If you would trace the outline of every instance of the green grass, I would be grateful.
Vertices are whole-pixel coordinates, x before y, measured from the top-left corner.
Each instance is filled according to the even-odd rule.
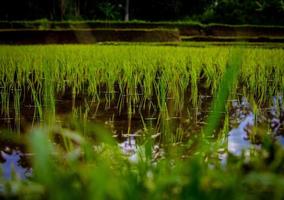
[[[100,78],[111,85],[116,77],[123,79],[119,86],[130,93],[135,93],[135,87],[140,77],[138,71],[144,69],[143,73],[150,73],[149,77],[156,75],[154,62],[159,68],[163,67],[158,79],[152,79],[160,108],[162,114],[166,114],[165,97],[164,92],[176,90],[175,80],[180,84],[189,81],[193,90],[196,90],[194,83],[198,82],[197,73],[198,66],[202,63],[202,68],[209,84],[214,92],[214,100],[212,104],[212,113],[208,119],[208,125],[204,130],[205,137],[199,137],[199,146],[193,147],[192,140],[180,145],[164,143],[161,147],[165,149],[164,159],[153,160],[152,148],[155,142],[151,137],[151,129],[145,129],[143,135],[147,136],[139,147],[139,158],[137,163],[131,163],[126,156],[121,153],[111,134],[100,125],[75,120],[73,131],[61,127],[47,126],[35,129],[26,136],[29,142],[30,152],[35,153],[32,159],[33,177],[25,181],[21,181],[15,177],[10,181],[2,180],[3,186],[2,197],[9,198],[34,199],[139,199],[262,199],[283,199],[284,195],[283,188],[284,184],[283,175],[284,152],[282,148],[270,140],[268,135],[263,139],[262,150],[252,151],[249,159],[244,155],[237,157],[228,154],[227,165],[222,165],[218,159],[219,141],[209,139],[213,130],[220,121],[220,113],[226,109],[225,103],[232,94],[236,91],[238,82],[242,81],[244,89],[257,91],[265,81],[262,77],[275,75],[275,84],[282,84],[283,66],[279,67],[279,62],[272,63],[282,51],[272,51],[273,55],[264,50],[248,49],[230,49],[222,48],[219,54],[213,54],[218,48],[194,49],[139,47],[115,47],[110,48],[97,46],[51,46],[46,48],[38,47],[22,47],[21,52],[31,60],[28,50],[32,51],[37,50],[33,62],[21,63],[17,66],[35,66],[29,69],[38,69],[34,72],[34,87],[42,88],[45,104],[53,106],[52,92],[64,90],[65,83],[60,84],[61,79],[56,79],[62,72],[66,73],[63,77],[69,77],[71,82],[66,82],[74,87],[74,93],[80,92],[84,87],[79,85],[86,80],[91,81],[89,75],[99,73],[94,80]],[[182,58],[177,56],[192,55],[190,64],[186,62],[191,68],[187,71],[189,78],[184,81],[181,77],[183,71],[182,62],[175,63]],[[213,64],[206,67],[204,62],[213,55],[215,60],[221,59],[217,56],[223,52],[224,60],[217,65],[221,69],[216,69]],[[49,62],[44,65],[35,62],[41,54],[43,60],[46,55],[48,59],[55,58],[66,62],[57,67],[58,60],[53,63]],[[59,144],[52,142],[55,135],[62,137],[65,143]],[[128,64],[136,63],[135,68],[128,65],[124,68],[118,67],[126,60]],[[91,69],[95,70],[87,73],[83,70],[91,70],[87,67],[96,62],[100,62]],[[83,55],[87,56],[94,55],[84,66],[86,59],[81,59]],[[104,76],[95,69],[105,66]],[[143,91],[151,97],[153,91],[149,88]],[[200,58],[199,62],[193,60],[204,54],[208,56]],[[255,78],[241,78],[247,73]],[[263,57],[268,54],[270,59],[266,63]],[[22,55],[10,49],[9,55],[13,54]],[[15,56],[11,60],[15,61],[24,59]],[[122,56],[121,60],[114,56],[114,52]],[[133,61],[137,56],[141,59],[139,63]],[[129,70],[115,74],[118,69]],[[96,145],[90,140],[96,136]],[[58,84],[52,84],[54,79],[58,80]],[[247,64],[248,59],[257,58]],[[111,75],[117,75],[108,82]],[[18,79],[20,85],[25,79]],[[99,91],[87,90],[94,94]],[[102,56],[96,58],[94,52]],[[16,71],[24,76],[24,71]],[[100,54],[109,55],[106,59]],[[106,88],[111,92],[114,87]],[[127,99],[131,103],[137,100]],[[147,60],[147,67],[142,67]],[[138,48],[139,55],[135,55]],[[259,99],[266,99],[261,95]],[[177,81],[175,76],[180,75]],[[167,85],[169,81],[173,86]],[[215,75],[220,75],[217,80]],[[86,133],[84,138],[81,133]],[[49,54],[43,54],[48,50]],[[214,70],[220,70],[219,74]],[[64,71],[64,67],[69,70]]]
[[[33,177],[27,180],[21,181],[16,176],[10,181],[0,180],[4,185],[1,197],[10,198],[33,199],[76,199],[80,198],[89,199],[194,199],[218,199],[222,198],[239,199],[254,199],[265,198],[282,199],[284,194],[282,190],[283,186],[283,163],[284,153],[282,148],[267,141],[263,145],[262,151],[251,152],[253,156],[249,160],[244,157],[237,158],[229,154],[226,166],[220,164],[217,154],[212,146],[213,140],[206,150],[198,148],[196,153],[187,155],[187,150],[191,144],[180,146],[172,145],[168,147],[164,159],[153,162],[151,150],[153,143],[150,138],[140,147],[140,158],[138,164],[129,163],[128,158],[121,154],[112,137],[99,125],[87,125],[82,128],[92,134],[96,135],[100,142],[94,147],[92,141],[80,136],[81,128],[72,131],[60,128],[47,127],[33,130],[28,136],[30,151],[34,153],[32,159]],[[72,146],[63,150],[60,144],[50,142],[56,133],[61,135]],[[81,122],[77,121],[79,128]]]
[[[121,45],[126,46],[140,45],[147,46],[159,46],[180,47],[197,47],[201,48],[213,46],[228,47],[228,48],[233,47],[245,47],[251,48],[272,49],[282,49],[284,48],[284,44],[279,42],[253,42],[237,41],[233,42],[233,41],[228,42],[222,41],[210,41],[212,42],[206,41],[183,41],[182,38],[184,37],[181,37],[182,42],[103,42],[100,44],[106,45],[110,45],[117,46]]]
[[[229,56],[232,47],[222,47],[210,46],[202,48],[196,47],[168,47],[164,46],[122,45],[115,46],[109,45],[47,45],[45,46],[0,46],[0,84],[2,89],[1,100],[2,113],[9,115],[10,100],[14,99],[14,105],[18,108],[19,97],[11,98],[8,94],[14,94],[13,90],[21,90],[25,98],[24,91],[31,91],[33,100],[39,107],[38,113],[43,117],[40,104],[46,110],[54,112],[54,97],[58,94],[64,94],[66,90],[71,91],[74,99],[80,94],[100,100],[113,101],[115,97],[115,89],[121,95],[126,95],[126,100],[130,113],[135,113],[138,109],[134,106],[156,98],[158,109],[162,109],[166,105],[168,96],[174,98],[174,112],[178,112],[185,108],[184,103],[185,98],[190,99],[192,105],[196,107],[198,103],[199,86],[202,85],[208,89],[211,95],[215,93],[224,74]],[[267,102],[273,94],[283,90],[284,86],[284,49],[265,49],[248,47],[243,50],[243,62],[240,68],[240,72],[233,92],[240,91],[246,94],[252,94],[258,103]],[[138,108],[144,110],[145,105]],[[142,93],[142,97],[136,94]]]

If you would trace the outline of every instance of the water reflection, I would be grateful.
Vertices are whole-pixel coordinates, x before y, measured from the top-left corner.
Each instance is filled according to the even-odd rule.
[[[271,128],[273,131],[272,137],[277,141],[284,146],[283,128],[284,126],[284,111],[283,96],[279,95],[274,97],[270,108],[261,111],[259,116],[256,118],[251,105],[245,97],[243,97],[239,100],[232,100],[232,109],[230,112],[230,124],[236,126],[228,133],[227,142],[227,151],[233,155],[240,156],[242,152],[245,152],[252,148],[260,148],[262,144],[254,144],[249,138],[255,124],[259,124],[259,119],[263,116],[267,117],[261,123],[269,123]],[[134,115],[131,124],[131,130],[136,134],[127,135],[126,139],[123,133],[128,132],[129,124],[127,113],[123,112],[119,114],[117,109],[110,109],[100,108],[98,104],[98,109],[102,109],[95,113],[91,111],[86,115],[92,119],[92,120],[97,119],[107,122],[112,121],[113,127],[117,133],[118,141],[123,141],[118,144],[123,154],[127,156],[130,162],[137,163],[145,153],[143,147],[136,142],[140,132],[135,130],[141,130],[142,126],[141,119]],[[2,151],[0,152],[2,160],[1,166],[2,170],[2,177],[8,180],[12,180],[13,174],[22,179],[25,179],[31,175],[31,169],[22,165],[22,160],[25,155],[20,151],[16,150],[11,151]],[[163,156],[164,152],[160,146],[156,145],[152,148],[152,159],[154,160]],[[154,126],[157,120],[154,113],[150,112],[148,113],[142,113],[141,116],[145,116],[144,121],[151,120]],[[192,122],[195,115],[189,112],[185,121],[184,119],[174,121],[177,126],[184,121]],[[204,118],[206,107],[204,105],[204,109],[195,121],[197,125],[200,118]],[[226,153],[220,153],[220,159],[225,162],[227,155]],[[189,125],[185,132],[192,131],[192,126]],[[201,100],[206,98],[201,96]],[[64,119],[62,123],[65,123]]]
[[[145,160],[146,155],[145,152],[145,146],[138,144],[137,144],[135,136],[136,137],[140,136],[136,134],[132,134],[123,142],[118,144],[123,154],[128,157],[128,160],[132,163],[137,163],[142,160]],[[151,159],[152,163],[154,163],[158,160],[164,157],[165,152],[164,151],[160,146],[156,144],[152,148],[151,156],[152,155]],[[156,137],[151,137],[151,139],[154,139]]]
[[[1,157],[4,162],[0,164],[1,165],[2,173],[2,177],[7,180],[11,180],[14,174],[17,178],[24,179],[25,179],[31,176],[32,172],[32,169],[27,167],[24,167],[21,163],[22,160],[24,156],[21,151],[16,150],[12,150],[10,153],[3,151],[0,152],[1,153]]]
[[[277,134],[279,135],[283,134],[284,124],[284,108],[283,97],[282,95],[278,95],[273,97],[272,106],[270,109],[271,125],[272,130]]]
[[[136,141],[133,135],[130,135],[124,142],[120,143],[119,142],[119,147],[120,147],[123,154],[127,156],[130,162],[137,163],[139,160],[139,149],[137,145],[136,146]]]
[[[284,137],[282,135],[278,135],[277,137],[276,135],[276,139],[279,144],[281,144],[281,145],[284,149]]]
[[[232,101],[232,108],[233,112],[231,117],[232,119],[231,121],[238,124],[238,126],[230,131],[228,135],[228,152],[234,155],[239,156],[243,152],[245,152],[251,148],[260,148],[262,144],[254,144],[250,141],[249,137],[256,122],[255,115],[252,110],[251,106],[245,97],[242,97],[241,101],[235,100]],[[264,112],[259,114],[259,118],[265,118],[265,115],[269,115],[263,123],[269,123],[269,125],[272,130],[272,137],[279,143],[284,147],[283,127],[284,123],[284,111],[283,96],[279,95],[280,96],[274,96],[271,107],[268,110],[267,114]],[[258,132],[254,134],[259,134]]]
[[[253,113],[250,113],[250,114],[246,116],[244,120],[241,122],[237,128],[231,130],[228,135],[228,151],[233,154],[236,155],[241,155],[242,151],[249,149],[251,146],[252,145],[248,137],[246,129],[249,127],[254,125],[254,117]]]

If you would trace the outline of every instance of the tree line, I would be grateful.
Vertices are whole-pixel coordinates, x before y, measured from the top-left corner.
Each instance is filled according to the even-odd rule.
[[[3,0],[0,7],[0,21],[15,20],[34,20],[38,19],[59,20],[135,20],[158,21],[190,20],[205,23],[249,24],[273,24],[284,25],[284,0]]]

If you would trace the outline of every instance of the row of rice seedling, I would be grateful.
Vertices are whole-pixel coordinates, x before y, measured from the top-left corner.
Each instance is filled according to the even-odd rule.
[[[1,108],[2,114],[9,115],[9,108],[13,105],[10,101],[14,102],[14,108],[19,109],[19,102],[25,98],[31,98],[37,108],[38,115],[43,118],[47,110],[51,115],[55,115],[55,99],[57,94],[72,93],[73,100],[80,94],[109,102],[118,97],[119,107],[127,105],[129,116],[136,112],[138,104],[139,109],[145,109],[148,101],[154,101],[160,111],[167,109],[168,98],[173,98],[174,113],[184,109],[185,99],[190,99],[192,105],[197,107],[199,90],[201,86],[206,88],[210,95],[216,93],[220,82],[226,70],[226,64],[232,47],[207,47],[203,48],[193,47],[177,47],[130,45],[125,46],[97,45],[49,45],[47,46],[0,46],[0,66]],[[260,103],[266,102],[274,94],[284,89],[284,49],[267,49],[243,48],[243,58],[237,82],[232,93],[239,91],[250,94]]]
[[[238,76],[241,71],[243,52],[238,50],[230,53],[226,66],[227,70],[223,73],[212,105],[212,112],[209,117],[207,126],[196,144],[190,140],[180,145],[175,145],[175,140],[170,139],[170,145],[157,145],[151,129],[145,129],[142,134],[143,144],[137,145],[133,144],[132,155],[124,154],[124,145],[118,145],[110,133],[103,126],[85,121],[81,121],[85,114],[84,110],[79,110],[75,113],[77,118],[69,122],[73,124],[72,129],[58,126],[45,126],[41,128],[33,129],[29,134],[18,137],[28,141],[32,170],[27,168],[20,171],[28,170],[33,173],[21,181],[16,170],[10,180],[0,179],[0,197],[11,199],[76,199],[80,198],[87,199],[220,199],[228,198],[233,199],[283,199],[283,165],[284,151],[282,147],[272,141],[269,134],[265,134],[262,149],[253,149],[239,157],[234,156],[228,153],[225,162],[220,162],[219,148],[225,145],[213,141],[211,135],[213,130],[220,121],[220,113],[224,111],[231,90],[235,86]],[[32,90],[39,104],[44,104],[53,115],[55,84],[51,82],[52,76],[45,76],[41,83],[34,83],[33,78],[29,77]],[[14,158],[9,160],[10,173],[21,163]],[[167,92],[169,88],[164,89],[157,83],[153,90],[159,89],[159,92]],[[163,121],[165,131],[171,132],[168,121]],[[38,98],[36,89],[41,89],[44,99]],[[184,131],[181,127],[176,138],[182,137]],[[9,154],[2,151],[0,155],[9,158]],[[166,110],[165,105],[161,100],[161,110]],[[20,98],[16,98],[15,108]],[[122,93],[129,86],[124,86]],[[130,159],[134,154],[137,159]],[[13,151],[12,155],[20,153]],[[14,95],[21,94],[21,90],[16,90],[20,92]],[[85,89],[83,85],[79,91]],[[52,73],[48,70],[43,73]],[[167,112],[161,112],[163,116]],[[89,136],[95,136],[95,140]]]

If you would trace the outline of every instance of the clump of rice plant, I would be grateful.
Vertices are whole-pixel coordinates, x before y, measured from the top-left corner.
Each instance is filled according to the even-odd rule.
[[[44,46],[0,46],[0,75],[1,113],[9,117],[12,108],[16,109],[15,114],[20,117],[20,107],[19,102],[23,102],[29,97],[35,106],[35,115],[42,119],[47,118],[52,119],[56,112],[56,96],[66,94],[71,94],[74,104],[79,95],[105,102],[109,105],[117,100],[120,113],[125,106],[127,108],[129,120],[136,113],[151,107],[160,111],[168,108],[171,114],[181,115],[183,111],[190,107],[198,107],[199,94],[206,91],[207,95],[214,95],[219,87],[220,82],[226,70],[231,47],[174,47],[159,46],[125,45],[116,46],[110,45],[48,45]],[[269,101],[271,95],[283,90],[284,72],[284,49],[265,49],[248,47],[243,50],[243,62],[239,70],[240,72],[231,95],[239,92],[253,95],[257,103],[262,103]],[[14,91],[21,89],[21,94]]]
[[[208,119],[208,124],[204,130],[206,138],[201,137],[197,146],[190,140],[178,146],[174,143],[183,139],[183,131],[179,129],[176,138],[169,138],[170,142],[166,141],[159,147],[166,149],[161,159],[156,159],[155,138],[152,137],[151,129],[146,127],[143,132],[145,138],[139,148],[137,161],[133,163],[122,152],[110,133],[103,126],[76,119],[72,130],[58,126],[52,125],[53,121],[49,121],[49,126],[33,129],[27,137],[29,144],[29,150],[32,154],[33,177],[23,181],[16,178],[9,181],[0,180],[1,187],[0,196],[6,198],[43,199],[193,199],[254,199],[264,198],[283,199],[284,195],[282,189],[284,185],[283,174],[284,151],[280,146],[271,142],[268,135],[264,136],[262,149],[258,151],[251,151],[250,158],[243,154],[239,157],[228,154],[226,164],[219,162],[215,139],[209,138],[220,121],[220,116],[227,108],[226,102],[230,96],[236,92],[238,80],[245,81],[238,76],[242,73],[246,50],[239,51],[231,50],[225,66],[216,69],[203,67],[190,78],[189,60],[185,60],[187,73],[183,77],[182,69],[180,75],[183,79],[179,81],[177,77],[171,78],[170,74],[176,73],[174,67],[166,66],[161,56],[157,62],[158,67],[153,70],[153,86],[147,89],[149,95],[141,98],[150,98],[155,94],[161,117],[160,122],[162,128],[169,133],[171,125],[167,120],[170,110],[167,104],[167,96],[170,94],[174,96],[181,94],[175,88],[183,89],[185,83],[193,78],[198,84],[198,78],[201,73],[205,78],[205,82],[215,94],[212,106],[212,111]],[[37,112],[53,115],[55,106],[54,95],[59,92],[72,88],[72,98],[76,98],[79,93],[89,89],[89,73],[84,72],[89,67],[78,69],[72,69],[69,75],[64,75],[65,80],[69,77],[75,76],[71,83],[60,80],[57,86],[55,76],[61,76],[59,71],[42,68],[39,73],[35,71],[22,80],[27,81],[34,100],[41,109]],[[138,90],[135,80],[140,81],[145,79],[136,76],[136,69],[127,65],[132,71],[128,74],[122,70],[115,74],[115,69],[121,65],[109,71],[97,71],[100,75],[96,77],[101,85],[96,85],[97,98],[102,98],[100,94],[102,89],[108,102],[115,98],[116,74],[120,79],[119,87],[121,93],[126,95],[126,104],[129,108],[129,119],[134,111],[133,105],[142,100],[132,95],[140,90],[144,91],[142,84]],[[245,85],[249,91],[253,87],[261,93],[264,89],[255,82],[251,83],[247,80],[252,85]],[[219,74],[218,85],[210,76],[214,73]],[[256,99],[264,100],[266,96],[256,95]],[[19,97],[15,97],[15,107],[18,107]],[[55,138],[60,138],[63,142],[54,142]],[[161,49],[154,49],[155,53],[159,53]],[[182,109],[173,104],[175,109]],[[180,49],[178,49],[179,53],[185,53]],[[168,60],[166,63],[176,64]],[[50,118],[42,116],[46,121]],[[110,80],[108,76],[113,76]],[[106,62],[102,66],[106,66]],[[90,110],[86,109],[86,113]]]

